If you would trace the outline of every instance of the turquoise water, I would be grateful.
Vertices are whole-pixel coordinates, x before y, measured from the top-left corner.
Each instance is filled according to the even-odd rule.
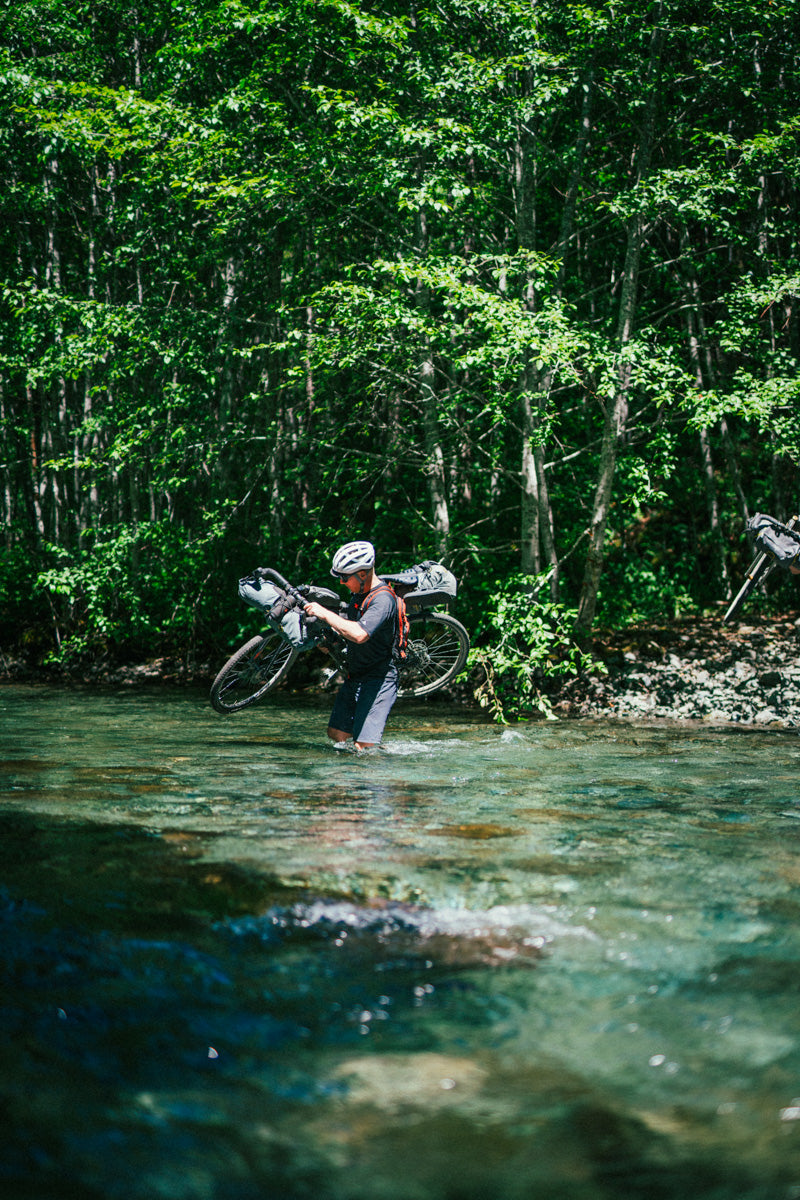
[[[397,704],[382,751],[357,756],[325,744],[326,704],[280,699],[224,719],[197,692],[67,691],[13,686],[0,689],[0,886],[3,1143],[0,1189],[11,1197],[368,1200],[686,1198],[756,1200],[800,1198],[800,739],[795,731],[550,721],[503,730],[446,706]]]

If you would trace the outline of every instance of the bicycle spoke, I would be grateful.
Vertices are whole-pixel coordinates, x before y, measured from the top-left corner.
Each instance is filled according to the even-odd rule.
[[[292,646],[275,634],[270,634],[263,638],[254,638],[233,655],[214,681],[211,691],[211,702],[216,711],[224,714],[232,712],[255,703],[268,693],[287,673],[297,653]]]
[[[406,695],[421,696],[442,688],[461,671],[465,663],[469,645],[468,635],[462,625],[446,613],[417,614],[412,617],[407,661],[401,668],[401,692]]]

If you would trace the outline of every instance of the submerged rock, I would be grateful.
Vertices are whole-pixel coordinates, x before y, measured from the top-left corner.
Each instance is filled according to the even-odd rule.
[[[488,1078],[488,1073],[471,1059],[431,1052],[404,1054],[363,1055],[349,1059],[339,1065],[333,1076],[347,1084],[346,1099],[352,1104],[366,1104],[393,1111],[409,1106],[429,1109],[454,1104],[458,1105],[478,1094]]]

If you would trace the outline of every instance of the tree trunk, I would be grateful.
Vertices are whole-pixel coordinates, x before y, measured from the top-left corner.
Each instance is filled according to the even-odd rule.
[[[720,583],[724,597],[729,600],[732,595],[730,579],[727,567],[720,517],[719,501],[708,429],[704,427],[699,430],[699,438],[709,524],[709,528],[715,572]]]
[[[450,519],[444,455],[439,434],[435,363],[430,348],[426,344],[417,369],[420,403],[422,413],[425,456],[425,467],[436,555],[444,563],[448,562],[450,545]],[[427,229],[424,211],[419,210],[416,223],[417,249],[421,258],[427,247]],[[417,307],[427,313],[430,308],[430,296],[428,287],[418,286],[415,296]]]
[[[559,563],[555,543],[553,515],[544,464],[544,447],[541,440],[541,413],[552,383],[552,372],[536,373],[530,360],[526,365],[522,399],[522,427],[521,568],[525,574],[540,574],[546,562],[550,570],[550,592],[553,601],[559,598]],[[584,79],[582,107],[574,164],[562,212],[556,253],[560,261],[556,292],[561,297],[565,278],[567,249],[573,234],[576,201],[582,175],[582,167],[591,129],[591,109],[593,94],[593,70],[589,69]],[[528,130],[519,132],[515,156],[515,191],[518,244],[534,249],[535,214],[534,201],[533,138]],[[533,281],[529,279],[526,291],[526,304],[530,312],[536,311]],[[531,404],[531,395],[537,396],[537,407]]]
[[[743,487],[740,468],[736,453],[736,449],[726,420],[724,416],[719,420],[719,426],[727,468],[738,500],[741,513],[745,526],[750,517],[749,504]]]
[[[709,432],[704,426],[699,432],[702,472],[706,498],[712,554],[717,578],[723,595],[727,599],[731,599],[731,586],[726,559],[724,542],[720,518],[720,509]],[[697,387],[701,392],[706,384],[703,367],[704,358],[709,385],[713,380],[713,370],[704,329],[700,291],[696,278],[692,274],[688,284],[689,297],[686,312],[686,325],[689,348],[689,358],[693,365]]]
[[[431,510],[436,554],[440,561],[446,562],[449,554],[450,532],[450,516],[446,489],[444,457],[439,437],[436,407],[435,372],[432,356],[426,356],[421,363],[418,372],[423,413],[427,481]]]
[[[13,544],[14,506],[14,494],[12,486],[12,470],[9,462],[3,465],[3,499],[2,510],[5,548],[10,550]],[[6,401],[6,388],[0,379],[0,429],[4,430],[11,427],[10,420],[10,411]],[[9,446],[12,441],[9,437]]]
[[[43,186],[47,215],[45,262],[45,283],[47,288],[57,291],[61,290],[61,255],[58,233],[58,212],[56,198],[56,184],[59,173],[58,158],[53,154],[45,164]],[[67,432],[67,381],[61,375],[55,383],[55,418],[42,423],[41,444],[47,460],[56,460],[61,456],[63,435]],[[49,492],[50,506],[48,535],[57,543],[62,535],[62,518],[66,518],[66,505],[62,505],[61,490],[58,467],[41,467],[42,515],[46,513],[45,500]],[[62,341],[62,329],[59,321],[54,332],[56,344]]]
[[[539,574],[542,568],[539,529],[540,512],[538,482],[539,476],[534,457],[532,440],[534,422],[529,393],[525,389],[521,398],[522,418],[522,466],[521,499],[521,569],[524,574],[530,575]]]
[[[549,388],[549,378],[546,373],[536,371],[529,350],[521,375],[521,394],[520,398],[522,425],[520,526],[520,566],[524,574],[540,574],[546,561],[551,571],[550,587],[552,598],[558,598],[558,561],[555,548],[553,515],[544,468],[544,446],[542,440],[542,414]],[[522,249],[535,249],[536,231],[535,184],[535,141],[533,131],[526,125],[519,125],[513,153],[513,187],[517,241]],[[534,280],[530,275],[526,283],[524,302],[529,312],[536,312],[536,298]],[[520,88],[525,95],[530,92],[532,85],[531,73],[527,71],[520,75]]]
[[[93,408],[92,377],[87,367],[83,383],[83,400],[82,411],[84,427],[81,437],[75,439],[75,482],[80,531],[83,532],[97,520],[99,506],[99,496],[95,466],[81,467],[80,461],[91,460],[92,451],[96,449],[98,442],[97,430],[89,431]],[[87,295],[90,302],[96,302],[97,268],[97,226],[100,214],[96,169],[92,164],[90,179],[90,205],[88,215],[87,260]],[[83,472],[89,486],[84,486],[81,477]]]
[[[577,616],[572,634],[580,645],[588,640],[594,620],[604,557],[604,543],[612,499],[618,451],[626,429],[631,370],[624,351],[631,340],[637,306],[639,268],[646,230],[644,215],[637,211],[626,222],[626,253],[615,343],[618,365],[615,392],[607,404],[600,456],[600,465],[592,509],[587,557]],[[635,182],[642,180],[648,173],[653,147],[657,99],[657,80],[664,36],[660,23],[662,4],[659,4],[651,40],[647,77],[645,111],[637,150]]]
[[[563,206],[556,254],[559,261],[559,271],[556,290],[558,295],[562,297],[566,274],[567,251],[574,234],[575,213],[577,198],[583,174],[583,164],[590,137],[592,125],[591,113],[594,94],[594,68],[590,67],[583,78],[582,85],[583,96],[578,136],[575,146],[575,158]]]

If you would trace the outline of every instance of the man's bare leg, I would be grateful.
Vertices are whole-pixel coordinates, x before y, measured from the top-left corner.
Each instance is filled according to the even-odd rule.
[[[328,726],[327,735],[332,741],[338,743],[344,742],[350,739],[351,735],[345,732]],[[355,741],[354,746],[359,750],[371,748],[377,743],[370,743]]]

